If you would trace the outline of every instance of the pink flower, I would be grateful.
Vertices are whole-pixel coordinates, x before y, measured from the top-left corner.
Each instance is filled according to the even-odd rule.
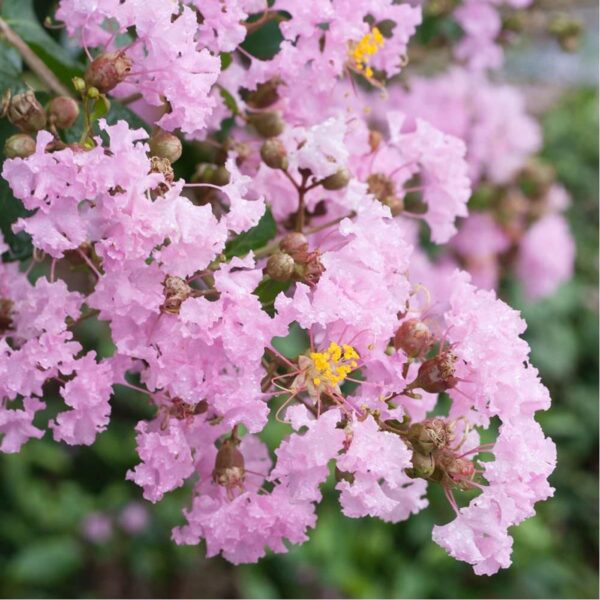
[[[563,216],[556,214],[551,214],[544,217],[534,224],[525,234],[520,243],[517,270],[519,278],[523,284],[526,296],[530,300],[536,300],[551,295],[558,287],[562,283],[569,280],[573,273],[575,256],[575,244],[567,222]],[[552,247],[551,253],[547,250]]]
[[[4,403],[0,408],[0,434],[2,434],[2,441],[0,445],[0,452],[15,453],[20,451],[22,444],[32,438],[39,439],[44,436],[44,431],[34,426],[33,421],[36,412],[45,408],[45,404],[36,398],[24,398],[22,409],[11,409],[5,408]]]
[[[295,433],[281,443],[276,451],[277,463],[270,476],[270,480],[279,480],[289,491],[290,496],[300,501],[319,501],[322,497],[318,486],[324,482],[329,473],[328,465],[331,460],[336,458],[343,445],[345,435],[343,430],[335,428],[341,416],[337,410],[328,411],[315,420],[307,420],[308,412],[306,408],[300,406],[292,408],[296,411],[302,411],[305,415],[303,420],[309,428],[302,435]],[[299,419],[297,414],[294,418]]]
[[[395,434],[380,430],[374,419],[370,416],[363,420],[352,423],[349,448],[337,462],[337,469],[352,476],[349,480],[342,479],[335,488],[341,491],[340,498],[343,513],[350,517],[376,516],[385,521],[396,522],[403,520],[427,506],[427,500],[423,497],[427,483],[422,480],[411,480],[403,470],[411,466],[411,452],[400,438]]]
[[[127,473],[127,478],[144,488],[144,497],[153,502],[159,501],[164,494],[181,486],[187,478],[191,476],[194,470],[193,455],[181,422],[171,420],[163,431],[159,422],[149,423],[142,421],[136,426],[137,436],[137,447],[142,463]]]
[[[76,372],[75,377],[66,383],[61,391],[61,395],[71,410],[60,413],[50,425],[54,432],[54,438],[58,441],[64,441],[69,444],[80,444],[89,445],[94,442],[97,434],[105,430],[109,421],[110,410],[109,400],[112,394],[113,372],[109,363],[95,361],[95,353],[90,352],[73,363],[73,368]]]

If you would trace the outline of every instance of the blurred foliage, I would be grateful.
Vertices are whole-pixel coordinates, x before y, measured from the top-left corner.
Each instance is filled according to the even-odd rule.
[[[142,498],[140,489],[123,477],[136,463],[134,427],[137,420],[153,416],[144,395],[118,386],[111,425],[91,448],[57,445],[49,437],[28,443],[20,454],[0,456],[0,597],[200,597],[290,598],[303,597],[544,598],[598,598],[598,313],[597,309],[598,205],[597,93],[589,89],[569,92],[544,118],[546,141],[544,154],[574,198],[569,215],[578,246],[576,277],[549,300],[526,306],[515,283],[506,289],[507,301],[522,309],[528,322],[532,356],[555,400],[550,411],[540,417],[544,430],[558,443],[559,465],[551,480],[556,489],[555,497],[539,507],[537,516],[514,529],[513,567],[493,577],[475,577],[471,568],[448,557],[431,539],[432,525],[452,519],[451,510],[439,490],[430,491],[430,507],[404,524],[392,525],[371,519],[353,520],[341,516],[331,477],[319,509],[319,522],[306,544],[292,549],[288,555],[269,556],[258,564],[235,567],[218,558],[205,560],[203,547],[178,547],[170,541],[170,528],[182,522],[181,508],[189,502],[189,489],[177,490],[155,506],[147,505],[151,517],[147,528],[133,536],[118,524],[123,507]],[[80,58],[58,44],[60,33],[31,27],[31,0],[3,0],[3,15],[14,20],[14,25],[64,82],[80,69]],[[100,322],[90,318],[77,330],[83,344],[105,356],[113,351]],[[87,540],[82,525],[87,514],[101,513],[112,521],[112,534],[103,544]],[[0,75],[16,87],[22,66],[15,53],[0,44]],[[254,54],[274,52],[279,42],[270,32],[259,31],[248,39],[244,47]],[[274,446],[286,428],[276,423],[265,432],[265,441]],[[49,406],[43,417],[51,416],[60,408],[55,389],[48,388]],[[264,243],[272,237],[268,219],[252,233]],[[0,183],[0,210],[6,219],[7,191]],[[48,13],[48,0],[33,3],[40,17]],[[14,259],[25,251],[15,238]],[[246,247],[228,248],[232,255],[245,253]],[[423,29],[423,35],[455,34]],[[117,118],[122,107],[114,105],[110,117]],[[272,295],[272,288],[256,290],[258,294]],[[5,127],[0,138],[11,134]]]

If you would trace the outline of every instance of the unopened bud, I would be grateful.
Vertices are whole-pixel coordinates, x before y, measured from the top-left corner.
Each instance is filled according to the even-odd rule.
[[[179,138],[171,133],[168,132],[161,129],[157,129],[152,134],[149,141],[151,155],[167,159],[172,163],[178,160],[182,154],[182,144]]]
[[[396,188],[395,184],[391,178],[382,173],[373,173],[367,178],[368,190],[373,195],[383,204],[389,207],[393,216],[396,216],[402,212],[404,208],[404,201],[396,196]]]
[[[169,160],[164,158],[160,158],[156,156],[152,156],[150,159],[150,173],[161,173],[163,176],[165,181],[158,186],[157,192],[161,194],[166,193],[174,180],[174,172]]]
[[[263,161],[269,168],[285,170],[288,168],[288,161],[286,148],[281,140],[277,139],[269,139],[263,143],[260,152]]]
[[[448,421],[440,418],[428,419],[422,422],[412,424],[407,432],[407,436],[413,447],[416,451],[423,454],[427,454],[445,447],[453,440],[453,433],[452,428]]]
[[[219,186],[227,185],[230,180],[230,174],[225,167],[209,163],[202,163],[197,166],[194,176],[192,178],[193,183],[208,183]]]
[[[435,460],[431,454],[427,453],[414,452],[412,458],[412,465],[414,466],[406,471],[407,475],[412,478],[429,478],[433,473],[435,469]]]
[[[74,77],[72,80],[73,85],[75,90],[80,93],[84,92],[86,88],[86,85],[85,80],[80,77]]]
[[[305,235],[299,232],[293,232],[285,235],[280,242],[279,247],[281,251],[295,257],[308,252],[309,244],[308,246],[308,241]]]
[[[79,104],[72,98],[65,96],[59,96],[54,98],[53,98],[48,106],[48,112],[50,123],[55,125],[58,129],[68,129],[74,125],[79,115]]]
[[[164,283],[164,287],[165,299],[161,307],[161,311],[172,314],[179,314],[181,304],[191,296],[192,289],[184,279],[174,276],[167,276]]]
[[[320,259],[321,255],[320,251],[316,250],[302,255],[298,254],[296,260],[294,278],[312,287],[316,285],[319,281],[321,276],[325,270],[325,268]]]
[[[293,258],[288,254],[281,252],[276,252],[269,257],[265,269],[265,273],[275,281],[289,281],[292,277],[294,273],[295,263]]]
[[[222,444],[217,453],[215,464],[212,474],[214,483],[229,488],[242,485],[245,475],[245,462],[242,453],[238,450],[236,441],[231,439],[226,439]]]
[[[409,386],[412,388],[420,388],[429,393],[442,393],[454,387],[459,382],[455,375],[455,365],[457,358],[451,351],[445,351],[437,356],[422,363],[419,369],[416,380]]]
[[[323,179],[321,182],[322,187],[327,190],[331,191],[340,190],[347,186],[351,178],[350,172],[346,168],[342,168],[333,174]]]
[[[88,87],[95,87],[99,92],[104,94],[110,91],[123,81],[132,69],[132,61],[121,51],[113,52],[103,53],[92,62],[88,67],[85,73],[85,82]]]
[[[46,125],[46,112],[36,98],[34,93],[31,90],[18,94],[12,97],[7,112],[7,117],[10,122],[21,130],[28,132],[34,132],[43,129]]]
[[[13,301],[8,298],[0,298],[0,333],[4,333],[9,330],[13,327],[12,313],[13,309]]]
[[[223,186],[228,185],[231,179],[231,175],[229,171],[223,166],[218,166],[214,172],[212,181],[215,185],[219,186]]]
[[[223,145],[224,149],[226,153],[233,152],[236,156],[236,162],[237,166],[241,166],[244,162],[252,156],[252,150],[251,146],[247,143],[238,141],[231,138],[228,138]]]
[[[393,342],[394,346],[397,350],[402,350],[409,358],[416,358],[425,354],[430,348],[434,340],[433,336],[428,326],[422,321],[416,318],[405,320],[401,325],[395,334]]]
[[[4,147],[4,154],[6,158],[25,158],[33,154],[36,148],[36,141],[29,135],[24,133],[20,133],[9,137],[6,141]]]
[[[96,87],[92,86],[87,88],[87,96],[92,99],[96,99],[100,96],[100,92]]]
[[[248,93],[246,100],[246,104],[252,108],[261,109],[267,108],[273,104],[279,99],[279,95],[277,89],[280,83],[279,78],[274,78],[258,85],[255,91]]]
[[[285,126],[280,111],[271,111],[251,114],[248,119],[250,124],[253,125],[256,130],[261,137],[268,138],[276,137],[283,132]]]

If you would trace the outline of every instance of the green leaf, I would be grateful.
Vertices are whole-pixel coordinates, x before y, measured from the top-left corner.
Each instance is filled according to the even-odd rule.
[[[233,62],[233,58],[231,53],[224,52],[220,54],[221,66],[221,71],[225,71],[232,63]]]
[[[261,282],[253,293],[258,297],[263,307],[268,314],[272,316],[274,313],[274,302],[279,293],[286,291],[292,283],[290,282],[281,282],[270,279],[266,279]]]
[[[93,108],[90,115],[93,122],[94,122],[103,117],[109,112],[111,107],[111,103],[108,98],[104,95],[100,95],[96,100]]]
[[[251,251],[265,246],[276,234],[276,224],[269,207],[267,209],[257,225],[253,228],[240,234],[226,245],[224,253],[227,258],[231,258],[235,256],[241,257]]]
[[[53,537],[42,539],[25,547],[15,558],[10,569],[11,576],[18,581],[25,582],[30,585],[40,584],[47,585],[53,582],[57,582],[76,571],[81,567],[83,560],[83,555],[78,543],[70,537]]]
[[[126,121],[132,129],[137,129],[141,128],[150,133],[150,126],[136,114],[117,100],[111,98],[108,110],[105,114],[92,115],[95,120],[93,127],[95,136],[100,133],[97,123],[97,118],[104,118],[109,125],[113,125],[122,120]],[[82,135],[84,124],[83,116],[81,113],[78,120],[74,126],[63,133],[63,138],[66,143],[78,143]]]
[[[220,87],[219,89],[221,97],[222,97],[225,104],[228,109],[235,115],[239,114],[239,109],[236,101],[232,94],[224,88]]]
[[[22,68],[22,64],[20,56],[14,48],[2,40],[0,40],[0,93],[4,93],[6,90],[10,90],[15,94],[27,88],[21,79]]]
[[[31,48],[67,87],[71,87],[71,77],[83,75],[84,67],[64,48],[59,44],[47,33],[39,22],[33,7],[33,0],[2,0],[0,14],[8,24]]]
[[[260,60],[271,60],[279,50],[283,38],[278,24],[274,21],[269,21],[248,35],[242,44],[242,48]]]

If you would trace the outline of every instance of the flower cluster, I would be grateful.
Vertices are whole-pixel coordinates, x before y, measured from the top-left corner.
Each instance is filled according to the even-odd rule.
[[[89,445],[109,424],[111,396],[122,385],[146,394],[156,413],[135,427],[139,463],[126,473],[151,503],[185,484],[192,488],[190,504],[172,538],[179,544],[206,543],[207,556],[221,554],[233,563],[250,562],[306,541],[333,464],[342,513],[351,518],[373,516],[395,524],[426,508],[427,486],[442,486],[455,518],[434,528],[433,539],[457,559],[469,562],[480,575],[510,566],[510,528],[535,514],[534,504],[553,495],[548,480],[556,460],[555,448],[535,420],[536,411],[548,409],[551,400],[529,359],[522,318],[491,291],[477,289],[462,265],[484,289],[496,286],[500,256],[517,251],[516,268],[532,298],[548,294],[569,275],[574,252],[563,216],[565,193],[532,158],[541,137],[515,89],[493,84],[472,63],[431,80],[413,78],[410,92],[388,81],[406,66],[408,43],[421,21],[421,8],[388,0],[335,0],[217,1],[60,0],[56,16],[90,56],[85,76],[73,82],[82,102],[58,97],[44,110],[30,91],[8,99],[7,117],[21,132],[10,138],[2,176],[28,212],[12,228],[30,236],[35,250],[31,264],[44,263],[45,275],[35,279],[12,263],[0,264],[0,450],[15,453],[28,438],[41,438],[46,394],[53,385],[67,407],[47,423],[57,441]],[[496,11],[489,3],[471,1],[456,10],[465,35],[456,50],[459,57],[495,65]],[[83,351],[76,325],[88,317],[105,323],[115,349],[109,358]],[[121,120],[95,119],[94,105],[134,95],[132,108],[148,121],[152,133]],[[275,22],[282,40],[274,56],[258,59],[243,47],[248,34]],[[182,155],[182,137],[205,157],[185,180],[171,166]],[[259,436],[274,419],[287,424],[287,434],[272,453]],[[419,247],[419,235],[449,248],[436,263]],[[489,210],[469,214],[468,199],[488,185]],[[79,143],[67,143],[63,131],[74,128],[81,109],[86,119]],[[432,418],[440,393],[451,398],[449,415]],[[561,240],[563,253],[544,252],[548,239]],[[282,339],[295,342],[295,351],[283,352]],[[523,193],[525,179],[536,189],[529,198]]]

